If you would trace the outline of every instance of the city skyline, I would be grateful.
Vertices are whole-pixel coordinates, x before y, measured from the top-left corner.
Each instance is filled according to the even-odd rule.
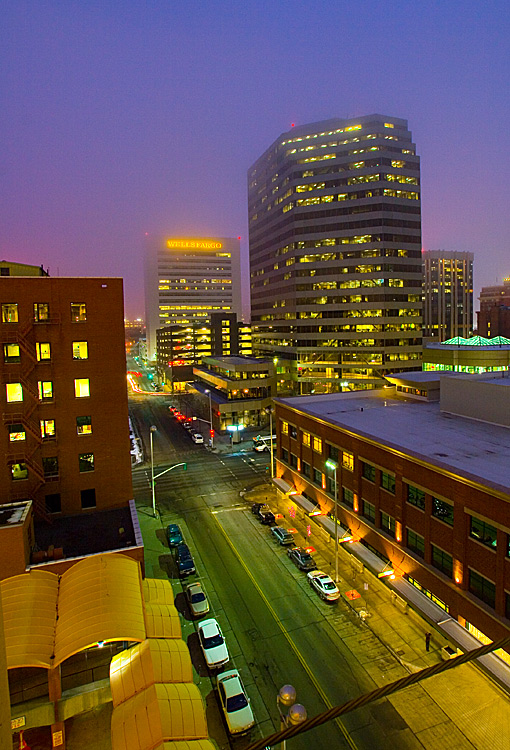
[[[416,7],[411,15],[402,1],[385,8],[369,0],[342,14],[335,2],[321,1],[312,14],[306,4],[270,6],[260,0],[241,8],[232,1],[175,7],[158,1],[146,9],[129,0],[121,8],[56,3],[6,3],[0,58],[4,74],[0,89],[4,105],[2,128],[4,139],[1,251],[2,259],[44,265],[52,276],[123,276],[127,318],[143,317],[142,251],[145,235],[241,236],[245,288],[248,280],[247,169],[264,149],[291,126],[337,117],[355,117],[381,112],[407,120],[420,152],[422,168],[422,229],[424,250],[474,251],[475,310],[481,286],[500,284],[509,271],[508,220],[504,205],[507,159],[500,157],[509,107],[506,93],[508,6],[499,1],[485,7],[470,1]]]

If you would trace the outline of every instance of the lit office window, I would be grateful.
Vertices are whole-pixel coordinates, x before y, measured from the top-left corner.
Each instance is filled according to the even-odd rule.
[[[8,426],[9,438],[10,442],[26,441],[26,433],[23,424],[19,423],[13,424]]]
[[[86,313],[86,303],[71,303],[71,320],[74,322],[79,322],[86,321],[87,318]]]
[[[2,305],[2,323],[11,323],[18,322],[18,305],[15,303],[7,303]]]
[[[81,435],[85,435],[92,434],[91,416],[80,416],[76,418],[77,434]]]
[[[84,378],[80,379],[74,379],[75,389],[75,397],[78,398],[90,397],[90,386],[88,378]]]
[[[46,361],[51,359],[51,350],[50,343],[46,343],[36,342],[36,355],[38,361]]]
[[[23,402],[23,391],[21,383],[6,383],[6,397],[8,403],[17,402]]]
[[[88,359],[88,342],[84,341],[78,342],[73,342],[73,359],[78,360]]]

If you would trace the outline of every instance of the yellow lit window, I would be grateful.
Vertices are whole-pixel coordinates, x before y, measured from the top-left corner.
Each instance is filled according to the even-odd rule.
[[[17,402],[23,402],[23,391],[21,383],[6,383],[6,397],[8,403]]]
[[[343,450],[342,455],[342,467],[350,471],[354,471],[354,455],[351,453]]]
[[[389,128],[394,128],[394,124],[392,123],[386,122],[388,123],[384,123],[384,127]]]
[[[318,437],[314,436],[313,435],[312,442],[312,446],[314,451],[321,453],[322,451],[322,439]]]
[[[74,379],[75,393],[75,397],[78,398],[90,397],[90,386],[88,378],[84,378],[80,379]]]
[[[281,430],[283,434],[288,434],[289,429],[289,426],[287,422],[283,421],[282,424]]]
[[[73,342],[73,359],[78,360],[88,359],[88,343],[85,341],[81,341],[79,342]]]
[[[9,425],[8,429],[9,433],[9,442],[26,441],[26,435],[24,426],[20,423],[17,424]]]
[[[398,168],[402,168],[405,166],[405,162],[401,160],[392,160],[391,165],[393,167]]]
[[[302,435],[302,444],[306,446],[310,446],[310,434],[306,432],[303,432]]]
[[[79,322],[86,321],[87,318],[86,313],[86,303],[71,303],[71,320],[74,322]]]
[[[7,323],[18,322],[18,305],[15,303],[7,303],[2,305],[2,322]]]
[[[44,343],[36,342],[36,352],[37,360],[40,361],[51,360],[51,354],[50,343]]]
[[[55,436],[55,422],[52,418],[51,420],[40,420],[41,438],[46,439],[51,438]]]
[[[52,381],[38,381],[38,387],[39,399],[42,400],[52,399],[53,397]]]
[[[34,303],[33,308],[34,306],[34,322],[45,322],[50,319],[49,308],[49,303]]]
[[[28,479],[28,469],[25,462],[15,463],[11,464],[11,472],[12,480],[14,481]]]
[[[4,362],[8,363],[19,362],[20,360],[20,348],[18,344],[4,344]]]

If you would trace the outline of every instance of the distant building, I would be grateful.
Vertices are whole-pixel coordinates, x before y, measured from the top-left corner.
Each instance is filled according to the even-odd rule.
[[[478,375],[410,372],[387,377],[395,387],[359,394],[336,394],[326,399],[315,396],[276,399],[277,462],[275,484],[292,501],[311,511],[320,510],[323,516],[334,513],[336,487],[341,540],[349,541],[349,551],[359,560],[376,561],[381,575],[388,571],[396,577],[395,588],[399,592],[419,590],[452,618],[452,626],[461,625],[483,642],[507,636],[510,629],[510,568],[508,564],[510,532],[510,476],[507,465],[510,448],[510,381],[508,373]]]
[[[49,272],[44,270],[42,264],[38,266],[7,261],[0,261],[0,277],[7,276],[49,276]]]
[[[156,356],[156,330],[166,325],[187,326],[197,323],[206,323],[213,312],[234,312],[241,318],[240,240],[236,238],[158,238],[148,238],[145,259],[145,295],[148,357],[152,361]]]
[[[473,253],[439,250],[423,251],[423,271],[424,275],[423,292],[423,336],[440,342],[457,336],[468,338],[473,333]]]
[[[292,374],[296,393],[330,393],[346,390],[382,387],[387,372],[421,369],[422,334],[421,330],[422,284],[420,183],[420,161],[406,120],[375,114],[355,118],[327,120],[296,127],[280,135],[248,170],[249,240],[253,349],[256,356],[295,360],[295,369],[285,366],[284,381]]]
[[[440,343],[429,343],[424,345],[423,360],[423,371],[447,371],[475,373],[502,371],[510,369],[510,339],[500,336],[490,339],[474,336],[468,339],[456,337]]]
[[[478,334],[481,336],[493,337],[500,336],[510,337],[510,277],[505,279],[503,285],[482,288],[479,299],[480,303],[480,309],[477,313],[478,319]]]

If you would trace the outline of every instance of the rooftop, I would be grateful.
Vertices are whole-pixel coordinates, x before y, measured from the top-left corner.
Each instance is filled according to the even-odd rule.
[[[372,440],[391,449],[404,452],[409,455],[476,482],[480,482],[506,494],[510,494],[510,472],[508,460],[510,453],[510,430],[505,427],[482,422],[441,412],[439,402],[418,402],[405,399],[384,398],[384,392],[370,391],[363,395],[356,393],[274,399],[279,403]]]
[[[30,505],[30,501],[22,501],[18,502],[2,505],[0,505],[0,527],[12,525],[20,523],[24,520],[25,516],[29,509]]]

